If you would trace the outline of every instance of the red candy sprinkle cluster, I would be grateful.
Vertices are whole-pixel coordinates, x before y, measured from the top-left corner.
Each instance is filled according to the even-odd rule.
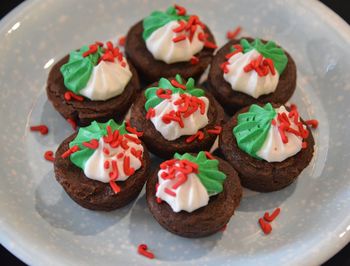
[[[260,226],[264,233],[264,234],[268,234],[272,231],[272,227],[270,223],[278,216],[280,212],[280,208],[276,208],[272,214],[271,215],[267,212],[266,211],[263,217],[264,218],[259,218],[258,223],[259,221]]]
[[[186,94],[180,94],[180,99],[175,100],[174,105],[178,105],[177,111],[173,110],[166,114],[162,115],[162,121],[167,124],[171,123],[173,121],[178,123],[181,128],[185,127],[184,126],[183,118],[187,118],[199,109],[201,114],[204,115],[205,111],[205,103],[200,99],[198,97]],[[164,99],[171,99],[172,91],[168,89],[163,89],[161,88],[156,91],[157,97]],[[155,109],[150,108],[147,113],[146,118],[149,119],[155,115]],[[180,84],[175,80],[170,80],[174,87],[175,86],[186,90],[186,87],[183,88],[184,85]]]
[[[102,47],[103,54],[102,55],[99,60],[99,61],[103,60],[101,61],[115,62],[115,57],[119,61],[122,67],[126,67],[126,64],[124,60],[123,62],[123,55],[120,51],[118,47],[114,47],[112,43],[113,42],[108,41],[106,44],[106,47],[104,47],[103,43],[99,42],[96,42],[96,43],[89,46],[89,50],[83,53],[83,57],[85,57],[98,51],[98,47]]]
[[[190,15],[188,22],[181,20],[177,22],[181,25],[173,29],[173,32],[177,34],[178,35],[171,40],[175,43],[180,42],[184,40],[189,39],[190,42],[192,42],[195,33],[197,29],[197,27],[201,27],[204,31],[205,25],[201,22],[198,16],[194,15]],[[209,35],[201,32],[198,36],[198,40],[202,42],[204,42],[204,46],[207,48],[212,49],[216,49],[217,48],[216,44],[211,42],[207,40]],[[175,5],[175,9],[177,10],[177,14],[181,16],[187,15],[186,14],[186,10],[183,6]],[[191,64],[196,64],[200,61],[199,60],[198,58],[192,58],[191,60]]]
[[[276,74],[273,61],[269,58],[263,58],[262,54],[261,56],[260,54],[257,59],[254,59],[249,62],[244,68],[245,73],[246,72],[249,72],[253,70],[256,71],[259,76],[262,77],[268,75],[270,71],[272,75],[275,75]]]
[[[273,61],[269,58],[265,58],[264,59],[262,55],[259,55],[258,58],[251,60],[244,68],[244,72],[256,71],[259,76],[262,77],[268,75],[270,72],[273,76],[274,75],[276,74]],[[227,54],[225,56],[226,59],[229,60],[230,58],[238,53],[243,52],[243,49],[241,45],[237,44],[235,44],[234,46],[233,44],[234,51]],[[225,62],[220,65],[220,66],[224,73],[228,73],[229,71],[228,67],[229,63],[230,62],[226,61]]]
[[[186,160],[171,159],[160,164],[160,168],[165,171],[161,173],[160,177],[165,180],[170,179],[176,179],[177,183],[173,184],[171,188],[166,188],[165,187],[164,192],[171,196],[176,196],[176,193],[172,190],[174,189],[175,190],[180,186],[187,181],[188,175],[188,174],[193,173],[198,173],[198,165],[190,161]],[[162,201],[157,199],[157,202],[159,203]],[[158,183],[156,186],[156,191],[158,188]]]
[[[290,107],[291,110],[288,115],[288,117],[286,113],[278,113],[277,115],[277,119],[279,123],[278,128],[279,133],[281,137],[283,143],[288,143],[288,137],[286,136],[286,132],[288,132],[302,138],[302,139],[306,139],[309,135],[309,133],[308,129],[304,127],[303,123],[299,120],[299,114],[296,105],[292,104]],[[305,123],[315,128],[319,125],[317,120],[306,120]],[[291,120],[292,118],[295,124],[296,124],[298,128],[297,130],[292,128],[291,127]],[[302,148],[307,148],[307,143],[304,141],[302,144]],[[275,126],[277,125],[277,122],[273,119],[271,123]]]

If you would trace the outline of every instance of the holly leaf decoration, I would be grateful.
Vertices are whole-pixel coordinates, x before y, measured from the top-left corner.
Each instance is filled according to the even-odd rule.
[[[277,47],[276,43],[272,41],[268,41],[268,42],[264,44],[260,39],[256,39],[251,43],[249,43],[249,41],[245,39],[241,39],[240,43],[243,49],[243,53],[247,53],[253,49],[255,49],[266,58],[270,58],[274,63],[274,65],[276,69],[280,75],[282,74],[288,62],[288,58],[282,48]],[[232,52],[236,49],[232,47]]]
[[[200,97],[205,95],[205,93],[203,89],[197,88],[195,86],[195,82],[193,78],[189,78],[185,84],[183,82],[183,80],[179,74],[177,74],[175,78],[178,83],[185,85],[186,89],[185,90],[180,88],[174,87],[169,80],[165,78],[161,78],[158,83],[158,87],[151,87],[147,89],[146,88],[145,95],[146,99],[145,108],[148,112],[149,108],[153,108],[156,106],[164,100],[166,100],[162,98],[159,98],[156,93],[158,89],[170,89],[172,92],[172,94],[178,93],[180,94],[187,93],[197,97]]]
[[[150,16],[146,17],[143,21],[143,32],[142,36],[144,40],[148,39],[148,38],[154,31],[172,21],[179,20],[183,20],[188,21],[189,17],[188,15],[180,16],[178,15],[176,10],[174,7],[170,7],[164,12],[160,11],[156,11],[152,12]]]
[[[226,178],[226,174],[222,172],[218,169],[219,161],[217,160],[208,159],[205,154],[206,153],[202,151],[197,154],[196,157],[188,153],[181,155],[175,152],[174,158],[181,160],[187,160],[192,162],[198,165],[198,176],[201,182],[208,192],[209,196],[217,194],[223,191],[223,184]]]
[[[103,136],[107,135],[107,129],[106,129],[108,125],[111,127],[112,131],[119,130],[119,133],[123,135],[128,133],[125,128],[125,124],[124,122],[120,125],[116,123],[113,119],[112,119],[105,123],[100,123],[93,121],[90,126],[80,128],[77,135],[74,140],[69,143],[70,148],[76,145],[81,149],[71,155],[70,154],[70,159],[74,165],[78,166],[79,168],[84,169],[85,164],[86,162],[95,151],[81,144],[84,142],[88,142],[93,139],[99,140]]]
[[[276,115],[276,111],[269,102],[263,107],[254,104],[250,107],[248,112],[238,115],[238,121],[237,125],[233,128],[233,133],[236,139],[239,148],[255,158],[260,159],[256,154],[264,143],[271,125],[272,120]]]
[[[72,51],[69,56],[69,61],[65,64],[61,66],[60,70],[63,76],[64,80],[64,84],[66,88],[79,95],[79,91],[84,88],[87,84],[90,78],[93,68],[98,62],[99,59],[102,54],[102,49],[103,48],[99,47],[97,52],[89,55],[83,58],[83,53],[89,50],[89,46],[83,46],[80,50],[76,51]]]

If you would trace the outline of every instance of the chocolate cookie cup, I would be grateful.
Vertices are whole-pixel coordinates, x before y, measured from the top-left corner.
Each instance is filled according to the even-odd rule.
[[[138,130],[143,132],[141,138],[151,153],[163,158],[170,158],[176,152],[182,153],[189,152],[198,152],[202,150],[209,150],[213,144],[217,136],[221,131],[221,125],[224,119],[224,112],[222,108],[208,92],[194,86],[194,81],[191,77],[187,82],[181,81],[180,75],[175,78],[166,79],[162,78],[159,82],[152,84],[146,91],[139,93],[131,109],[130,124]],[[197,127],[191,134],[183,134],[171,140],[166,139],[156,126],[152,121],[152,115],[162,119],[169,114],[164,114],[166,106],[159,108],[157,106],[153,108],[148,105],[149,102],[161,100],[162,94],[156,95],[162,88],[164,93],[171,91],[171,95],[166,97],[172,97],[178,93],[185,94],[189,97],[199,98],[206,97],[210,106],[205,107],[207,111],[206,115],[208,120],[207,123]],[[192,120],[184,126],[195,127],[198,122],[203,119],[199,113],[195,113],[187,118]],[[181,82],[180,86],[185,86],[190,83],[193,84],[183,90],[171,85],[171,82],[177,79]],[[170,120],[168,124],[164,124],[164,126],[173,125],[174,129],[168,129],[169,132],[174,132],[181,128],[176,128],[178,121]],[[163,101],[176,102],[174,99],[170,98]],[[186,115],[182,113],[178,115],[184,120]],[[201,97],[197,97],[193,95],[202,95]],[[156,125],[161,123],[156,121]],[[149,98],[145,97],[147,93]],[[194,94],[190,96],[190,92]],[[145,107],[149,107],[148,111]]]
[[[141,167],[135,171],[131,170],[130,175],[125,181],[118,181],[118,177],[113,176],[113,180],[107,183],[87,177],[83,169],[74,164],[70,157],[74,151],[74,147],[69,144],[76,139],[80,133],[76,132],[61,143],[57,150],[55,155],[54,168],[56,180],[60,183],[66,192],[76,203],[85,208],[93,210],[110,211],[123,207],[136,198],[139,194],[149,175],[150,160],[147,148],[142,144],[143,151],[139,158],[140,158]],[[106,162],[103,168],[107,171],[115,171],[113,161],[106,168]],[[90,142],[90,149],[97,149],[91,147],[95,145],[92,138]],[[91,130],[91,136],[95,136],[97,131]],[[108,133],[101,138],[110,138]],[[119,174],[124,173],[123,170],[119,169]],[[84,143],[77,145],[84,148]],[[119,129],[121,135],[123,129]],[[89,152],[82,150],[85,154]],[[107,123],[110,125],[110,121]]]
[[[215,40],[213,35],[207,26],[206,26],[199,20],[198,16],[192,15],[187,16],[184,8],[176,6],[177,8],[171,7],[165,12],[156,11],[144,20],[140,21],[129,29],[126,39],[125,50],[128,60],[132,62],[139,72],[141,80],[145,81],[145,83],[149,84],[158,80],[162,77],[172,77],[178,74],[185,78],[193,77],[197,79],[200,77],[210,63],[215,49],[216,49]],[[154,49],[158,51],[163,49],[164,54],[168,51],[163,48],[169,48],[169,52],[172,45],[178,46],[176,55],[173,55],[174,59],[168,62],[154,56],[147,47],[145,37],[149,38],[151,32],[153,33],[163,27],[167,27],[166,23],[175,23],[172,29],[177,31],[160,45],[162,49]],[[186,54],[182,49],[189,49],[193,39],[198,38],[203,42],[203,48],[188,58],[179,58]],[[200,28],[201,33],[191,33],[191,28],[195,30]],[[152,23],[149,27],[145,28],[145,21]],[[173,31],[167,31],[163,34],[169,34]],[[188,41],[188,46],[181,44]],[[159,38],[162,38],[162,35],[157,33]]]
[[[163,164],[171,164],[174,160],[167,161],[162,164],[148,180],[146,186],[146,197],[149,208],[153,216],[161,226],[172,233],[183,237],[196,238],[208,236],[217,232],[225,226],[231,218],[239,204],[242,196],[242,190],[237,173],[231,165],[222,159],[213,156],[209,154],[210,165],[215,160],[216,170],[217,174],[206,177],[201,177],[199,182],[205,184],[204,190],[197,189],[196,191],[200,193],[207,193],[203,191],[210,189],[207,182],[201,180],[208,178],[222,183],[219,186],[220,192],[205,199],[204,204],[198,205],[195,209],[190,212],[185,210],[178,210],[174,211],[167,201],[163,200],[156,195],[158,190],[162,189],[162,185],[158,184],[159,178],[157,173],[161,170],[167,171]],[[199,185],[193,182],[193,178],[197,178],[201,173],[201,166],[199,166],[199,170],[195,170],[197,177],[189,176],[188,171],[185,183],[176,189],[171,188],[171,192],[168,191],[164,193],[172,193],[173,197],[178,197],[177,193],[186,196],[185,192],[180,192],[181,186],[187,186],[186,182],[191,182],[192,192],[197,188],[193,185]],[[185,158],[184,163],[186,168],[192,163],[191,159],[196,158],[203,157],[204,151],[197,154],[185,154],[176,158]],[[202,164],[195,161],[194,166]],[[225,176],[224,180],[218,177],[222,175]],[[179,182],[177,179],[173,182]],[[194,197],[198,196],[197,193]]]
[[[122,93],[118,95],[105,100],[91,100],[84,96],[74,93],[65,86],[64,78],[60,70],[63,66],[69,62],[69,54],[57,62],[50,71],[47,82],[46,90],[48,98],[54,107],[66,120],[69,119],[73,120],[77,125],[82,126],[89,125],[92,121],[107,122],[110,118],[120,122],[124,117],[130,107],[135,96],[140,87],[140,84],[137,71],[129,61],[128,66],[132,76],[127,84],[124,88]],[[108,63],[115,59],[107,57]],[[124,58],[122,62],[126,62]],[[104,57],[102,54],[100,58]]]
[[[314,151],[315,141],[308,125],[318,126],[316,120],[311,120],[305,121],[300,118],[295,105],[282,109],[280,108],[285,107],[274,104],[273,107],[269,103],[264,106],[260,103],[260,112],[266,112],[266,114],[259,114],[255,111],[258,105],[254,105],[239,110],[223,127],[223,131],[219,138],[219,147],[227,160],[236,170],[239,174],[242,186],[260,192],[269,192],[279,190],[291,184],[308,165],[312,159]],[[274,108],[278,108],[286,113],[286,116],[280,116],[278,112],[269,116]],[[240,138],[238,142],[235,135],[240,134],[240,129],[247,130]],[[270,162],[258,156],[273,157]],[[258,150],[253,157],[251,154],[253,149]],[[239,121],[247,122],[244,126],[243,122],[238,128]],[[281,157],[283,152],[287,152],[288,150],[289,154],[284,154],[285,158]],[[257,145],[260,140],[263,140],[263,145]],[[271,151],[267,152],[266,151],[270,144]],[[285,121],[289,118],[290,125]],[[259,139],[265,134],[265,139]],[[275,133],[270,134],[270,130]],[[299,125],[303,126],[302,130]],[[254,106],[255,110],[251,109]]]
[[[265,76],[272,72],[278,73],[278,69],[282,71],[278,78],[278,82],[274,81],[276,86],[274,91],[267,94],[263,94],[256,98],[241,91],[233,90],[232,85],[224,77],[224,71],[228,72],[228,62],[231,56],[235,55],[235,51],[240,53],[239,49],[242,49],[242,40],[246,40],[245,44],[250,42],[250,46],[247,44],[243,51],[251,49],[257,41],[251,38],[242,38],[240,39],[231,40],[218,50],[212,61],[208,78],[208,89],[224,108],[227,113],[231,115],[240,109],[251,104],[273,102],[273,103],[282,104],[286,103],[294,93],[296,86],[297,73],[295,63],[291,56],[285,50],[270,41],[272,52],[264,50],[267,47],[262,47],[269,42],[262,39],[262,41],[258,40],[259,44],[254,46],[260,48],[264,52],[264,58],[260,63],[263,67],[270,68],[264,73],[258,73],[257,78]],[[283,59],[278,58],[275,65],[271,55],[273,52],[275,56],[283,56]],[[281,64],[281,61],[286,61],[287,58],[287,63]],[[281,50],[275,53],[275,50],[281,48]],[[251,68],[246,71],[255,71]],[[285,56],[280,52],[284,51]],[[279,67],[276,69],[276,64]]]

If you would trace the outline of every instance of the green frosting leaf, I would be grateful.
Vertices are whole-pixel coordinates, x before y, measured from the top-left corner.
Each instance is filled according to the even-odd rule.
[[[201,182],[206,189],[209,195],[214,195],[222,192],[223,188],[223,184],[226,178],[226,174],[222,172],[218,169],[219,161],[215,160],[208,159],[205,154],[206,153],[202,151],[197,154],[197,158],[188,153],[181,155],[175,152],[174,158],[181,160],[187,160],[192,162],[198,165],[198,176]]]
[[[112,131],[119,130],[120,134],[126,134],[128,133],[125,128],[125,124],[124,122],[120,125],[116,123],[113,119],[112,119],[105,123],[100,123],[93,121],[90,126],[80,128],[77,135],[74,140],[69,143],[70,148],[76,145],[80,148],[77,152],[73,153],[70,157],[71,162],[79,168],[84,169],[86,162],[94,152],[94,150],[86,147],[81,143],[85,142],[89,142],[91,139],[95,139],[99,140],[103,136],[107,135],[107,129],[106,129],[108,125],[111,127]]]
[[[94,66],[97,64],[99,59],[102,54],[102,49],[103,48],[99,47],[96,53],[91,54],[83,58],[83,53],[89,50],[89,46],[83,46],[80,50],[76,51],[72,51],[69,56],[69,61],[65,64],[61,66],[60,70],[63,76],[64,80],[64,84],[66,88],[70,90],[79,95],[79,91],[84,88],[87,84],[89,80]]]
[[[167,12],[156,11],[152,12],[150,16],[146,17],[143,21],[143,32],[142,36],[145,41],[154,31],[168,23],[168,22],[178,20],[183,20],[188,21],[189,17],[189,16],[186,15],[182,16],[177,15],[176,9],[174,7],[170,7],[165,11]]]
[[[241,39],[240,43],[243,48],[243,53],[247,53],[253,49],[255,49],[266,58],[270,58],[274,63],[274,65],[276,69],[280,75],[282,74],[288,62],[288,58],[282,48],[277,47],[276,43],[272,41],[268,41],[265,45],[260,39],[256,39],[251,43],[249,43],[249,41],[245,39]],[[231,51],[234,51],[234,47],[233,50]]]
[[[255,153],[262,147],[267,136],[268,132],[270,128],[272,119],[276,116],[276,111],[269,102],[263,107],[254,104],[250,107],[248,112],[238,115],[238,121],[237,125],[233,128],[233,133],[236,139],[239,148],[255,158],[260,159]]]
[[[170,89],[174,95],[176,93],[184,94],[182,93],[187,93],[192,95],[198,97],[204,96],[205,94],[204,90],[195,87],[195,82],[193,78],[189,78],[186,83],[185,85],[180,75],[178,73],[175,78],[178,83],[183,84],[186,86],[186,90],[184,90],[180,88],[174,87],[169,80],[165,78],[161,78],[158,83],[158,87],[151,87],[147,89],[146,88],[145,95],[146,99],[145,108],[147,112],[149,108],[153,108],[163,101],[165,99],[157,97],[156,91],[161,88],[162,89]]]

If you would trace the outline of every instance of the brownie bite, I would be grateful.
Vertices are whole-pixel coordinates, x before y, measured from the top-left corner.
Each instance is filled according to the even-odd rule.
[[[142,80],[149,84],[158,80],[162,77],[172,77],[179,74],[186,78],[193,77],[197,79],[205,70],[210,63],[216,46],[214,38],[208,27],[201,21],[197,15],[187,15],[185,8],[177,5],[168,8],[165,12],[161,11],[155,11],[141,21],[132,26],[127,34],[125,50],[127,56],[137,69]]]
[[[63,141],[56,151],[54,163],[54,168],[56,179],[62,186],[69,196],[77,203],[83,207],[92,210],[111,211],[126,205],[138,196],[149,175],[150,160],[149,155],[145,146],[138,138],[138,132],[128,126],[124,123],[120,125],[111,120],[105,123],[92,122],[88,127],[82,127],[75,133]]]
[[[84,46],[77,51],[73,51],[68,55],[59,60],[51,69],[48,77],[46,90],[48,98],[51,102],[56,110],[67,120],[71,120],[80,126],[84,126],[88,125],[93,121],[106,122],[110,119],[121,121],[130,107],[140,86],[138,75],[131,63],[127,61],[117,47],[114,47],[110,41],[105,44],[98,42],[89,46]]]
[[[211,92],[224,108],[227,113],[231,115],[238,110],[251,104],[273,102],[273,103],[282,104],[286,103],[295,91],[297,74],[295,63],[291,56],[279,46],[275,42],[249,38],[244,38],[237,40],[232,40],[219,49],[213,59],[210,69],[208,79],[208,88]]]
[[[189,152],[198,152],[202,150],[209,150],[213,144],[217,136],[221,131],[221,127],[224,117],[224,112],[221,107],[209,93],[200,88],[195,85],[194,79],[190,78],[186,81],[179,74],[174,78],[162,78],[138,95],[132,107],[131,112],[130,122],[132,126],[143,132],[141,138],[144,142],[149,150],[156,155],[163,158],[170,158],[176,152],[182,153]]]
[[[147,182],[146,189],[146,197],[149,208],[152,214],[159,224],[169,231],[180,236],[191,238],[195,238],[208,236],[217,232],[227,224],[234,213],[240,202],[242,195],[242,190],[237,173],[229,163],[206,152],[200,152],[197,154],[175,154],[174,159],[163,162]]]
[[[219,139],[219,146],[227,161],[231,163],[238,173],[243,186],[252,190],[263,192],[269,192],[279,190],[291,184],[308,165],[312,159],[314,152],[314,139],[312,134],[308,125],[317,127],[317,120],[302,120],[295,105],[288,107],[268,103],[265,105],[253,105],[244,108],[236,113],[234,117],[223,126],[223,131]]]

